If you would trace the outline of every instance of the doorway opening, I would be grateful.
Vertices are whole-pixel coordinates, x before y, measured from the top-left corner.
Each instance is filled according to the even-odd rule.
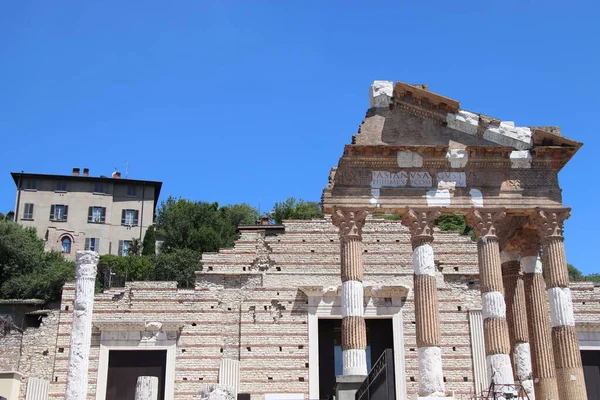
[[[582,350],[581,353],[583,368],[588,400],[600,400],[600,350]]]
[[[341,375],[343,370],[342,359],[341,332],[341,319],[319,319],[318,327],[319,341],[319,399],[333,399],[336,376]],[[393,349],[393,330],[392,319],[366,319],[366,330],[367,346],[366,350],[367,366],[368,372],[387,347]]]
[[[166,364],[166,350],[111,350],[109,353],[106,396],[106,400],[129,400],[134,398],[137,381],[138,376],[154,376],[158,377],[158,400],[164,400]]]

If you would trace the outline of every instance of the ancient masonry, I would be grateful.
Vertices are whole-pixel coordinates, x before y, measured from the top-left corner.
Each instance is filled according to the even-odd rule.
[[[322,194],[325,218],[306,221],[284,221],[283,225],[242,226],[234,248],[204,254],[194,290],[177,289],[175,282],[128,282],[124,288],[112,288],[94,296],[86,398],[105,399],[109,391],[110,355],[122,350],[164,351],[164,375],[157,384],[165,400],[249,394],[253,400],[292,399],[319,399],[332,393],[337,365],[343,378],[365,376],[379,354],[370,354],[386,338],[393,350],[397,399],[441,398],[468,399],[494,383],[527,392],[531,399],[587,399],[581,351],[600,347],[600,288],[592,283],[569,283],[562,230],[571,210],[563,204],[557,174],[582,145],[561,135],[556,127],[522,127],[462,109],[457,101],[429,92],[425,86],[377,81],[370,88],[370,107],[358,132],[346,146]],[[80,280],[64,287],[60,312],[49,312],[41,327],[0,337],[0,362],[24,375],[20,398],[25,398],[30,376],[50,381],[49,399],[63,398],[70,384],[70,359],[83,351],[73,328],[86,308],[79,305]],[[441,215],[464,215],[476,238],[460,232],[440,231],[435,223]],[[375,320],[390,321],[388,334],[370,331]],[[139,398],[149,398],[145,382],[139,388]]]

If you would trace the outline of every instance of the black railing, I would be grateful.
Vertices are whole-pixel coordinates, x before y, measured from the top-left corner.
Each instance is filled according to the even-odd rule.
[[[393,349],[386,349],[374,365],[363,383],[355,394],[355,400],[391,400],[395,399],[395,377],[394,370]]]

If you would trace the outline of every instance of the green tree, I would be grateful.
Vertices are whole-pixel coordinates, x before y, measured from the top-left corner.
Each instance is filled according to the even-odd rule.
[[[571,264],[567,264],[568,270],[569,280],[572,281],[583,281],[584,277],[580,270],[579,270]]]
[[[44,264],[44,243],[37,235],[35,229],[31,228],[24,228],[17,223],[10,221],[0,220],[0,282],[5,282],[15,276],[27,274],[41,268]]]
[[[585,276],[585,280],[590,281],[596,282],[600,283],[600,274],[596,273],[593,273]]]
[[[34,298],[49,301],[60,299],[61,292],[65,282],[74,281],[75,277],[75,262],[65,260],[62,254],[58,252],[49,252],[44,254],[40,266],[34,270],[28,273],[14,276],[3,284],[1,290],[4,298],[21,298],[19,299]]]
[[[258,212],[253,207],[243,204],[220,207],[217,202],[211,203],[171,197],[162,203],[157,213],[156,226],[164,240],[160,252],[168,252],[177,249],[189,249],[200,252],[214,252],[223,247],[230,247],[238,236],[237,231],[237,225],[241,223],[252,223],[258,216]]]
[[[145,233],[142,245],[142,255],[147,256],[151,256],[156,254],[156,241],[155,230],[154,225],[150,225]]]
[[[128,251],[128,255],[137,256],[141,255],[141,244],[139,238],[132,238],[129,245]]]
[[[464,233],[467,226],[465,218],[463,215],[452,214],[454,215],[443,215],[436,219],[435,223],[441,231],[456,231],[462,233]]]
[[[293,219],[297,220],[300,219],[323,218],[323,212],[320,202],[307,202],[301,199],[297,201],[294,197],[290,197],[283,202],[279,203],[275,203],[274,208],[271,214],[272,217],[278,224],[287,219]]]
[[[161,252],[156,257],[156,261],[154,271],[154,280],[177,281],[179,287],[193,288],[195,284],[195,271],[202,271],[201,260],[201,253],[191,249],[177,249],[166,253]]]
[[[154,258],[149,256],[140,256],[129,254],[126,256],[118,256],[109,254],[100,256],[98,268],[98,273],[97,288],[99,290],[113,286],[121,286],[128,281],[142,281],[155,280],[154,275]],[[109,285],[110,280],[112,284]]]

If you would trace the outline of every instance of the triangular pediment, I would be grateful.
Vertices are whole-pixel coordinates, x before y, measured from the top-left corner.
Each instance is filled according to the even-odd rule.
[[[375,81],[371,87],[369,108],[357,134],[353,136],[351,144],[346,145],[337,167],[333,169],[323,195],[323,208],[328,214],[336,207],[372,210],[377,213],[401,213],[405,207],[444,207],[466,213],[472,207],[490,206],[510,208],[517,216],[539,206],[561,206],[562,200],[557,174],[583,144],[562,136],[559,128],[550,126],[517,126],[513,121],[506,121],[461,109],[458,101],[429,92],[425,85],[411,85],[386,81]]]

